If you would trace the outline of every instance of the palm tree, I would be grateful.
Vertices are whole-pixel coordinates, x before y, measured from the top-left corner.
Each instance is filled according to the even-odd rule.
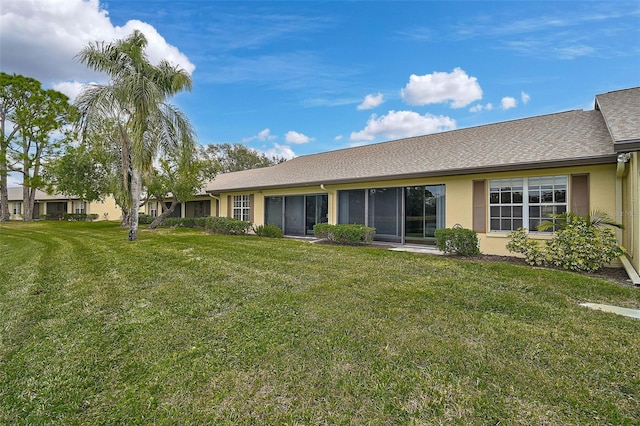
[[[593,210],[585,216],[581,216],[571,212],[568,212],[560,214],[554,214],[550,215],[554,218],[550,221],[544,221],[539,224],[537,230],[542,231],[553,229],[561,230],[566,228],[569,223],[576,222],[583,222],[587,227],[591,227],[599,229],[603,228],[607,226],[622,229],[624,228],[622,224],[616,222],[608,216],[606,212],[599,210]]]
[[[151,64],[145,52],[147,41],[141,31],[135,30],[128,38],[110,43],[91,43],[78,54],[78,59],[90,69],[105,73],[111,78],[108,85],[93,84],[87,85],[76,100],[81,116],[80,124],[83,133],[90,132],[92,124],[102,118],[113,120],[117,127],[113,143],[119,147],[122,160],[122,179],[129,219],[129,241],[137,240],[138,224],[138,213],[142,191],[142,176],[151,172],[154,161],[160,151],[178,146],[195,145],[195,133],[187,117],[174,106],[167,103],[168,98],[184,90],[191,90],[191,79],[186,71],[163,60],[156,65]]]

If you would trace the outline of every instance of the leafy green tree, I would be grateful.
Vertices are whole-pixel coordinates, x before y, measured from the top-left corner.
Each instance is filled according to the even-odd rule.
[[[141,198],[143,177],[153,171],[153,163],[159,152],[168,151],[177,146],[195,145],[195,133],[187,117],[174,106],[166,102],[170,97],[182,91],[191,89],[191,78],[185,70],[173,66],[164,60],[156,65],[151,64],[145,52],[147,41],[143,34],[136,30],[128,38],[110,43],[94,43],[83,49],[78,56],[79,60],[92,70],[106,73],[111,78],[108,85],[93,84],[86,86],[76,101],[81,114],[81,126],[84,132],[90,132],[93,124],[101,118],[113,121],[117,129],[113,143],[118,146],[121,154],[121,165],[125,210],[129,212],[129,241],[137,240],[138,228],[138,212]]]
[[[44,188],[45,184],[42,173],[43,163],[58,152],[61,146],[69,142],[73,135],[68,126],[75,118],[75,110],[69,103],[67,96],[54,90],[45,90],[37,80],[19,75],[11,75],[0,73],[0,117],[2,129],[2,139],[0,143],[0,194],[3,215],[2,219],[6,220],[4,213],[7,209],[5,201],[8,171],[13,171],[22,174],[24,215],[24,220],[32,220],[36,189]]]
[[[220,169],[222,173],[232,172],[251,169],[266,167],[284,162],[285,158],[275,156],[271,157],[238,143],[233,144],[227,143],[221,144],[213,144],[207,145],[204,149],[207,156],[213,161],[217,161],[220,165]]]
[[[177,206],[189,200],[192,196],[200,191],[207,181],[214,178],[218,170],[218,164],[207,159],[199,157],[193,147],[188,145],[179,147],[166,153],[159,163],[147,186],[148,196],[158,201],[163,206],[162,213],[150,224],[149,229],[154,229],[161,225],[167,217],[171,215]],[[172,205],[168,206],[166,199],[172,198]]]

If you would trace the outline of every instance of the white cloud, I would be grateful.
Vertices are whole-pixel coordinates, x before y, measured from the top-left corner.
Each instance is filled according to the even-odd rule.
[[[487,103],[486,105],[478,104],[474,106],[469,109],[470,112],[479,112],[483,110],[485,110],[489,111],[493,110],[493,104],[491,103]]]
[[[289,143],[298,144],[302,144],[307,143],[313,140],[313,138],[311,138],[301,133],[299,133],[295,131],[288,131],[285,136],[285,141]]]
[[[271,134],[269,128],[265,128],[256,135],[254,136],[242,139],[242,143],[246,143],[249,142],[256,140],[262,141],[273,140],[277,138],[277,136]]]
[[[337,135],[334,139],[335,141],[339,141],[343,139],[343,135]]]
[[[515,98],[506,96],[508,97],[503,97],[501,101],[501,109],[506,110],[517,107],[517,101]]]
[[[527,104],[530,100],[530,95],[522,91],[521,94],[521,99],[522,103]]]
[[[285,158],[288,160],[297,157],[295,153],[289,146],[285,145],[281,145],[277,143],[274,143],[274,146],[270,149],[262,152],[270,158],[274,157],[278,157]]]
[[[57,91],[62,93],[68,96],[70,100],[70,102],[74,102],[76,97],[80,92],[85,84],[75,81],[66,81],[54,84],[53,84],[52,88]],[[95,83],[94,81],[90,83]]]
[[[371,141],[381,137],[393,139],[421,135],[455,129],[456,123],[454,119],[444,116],[436,116],[429,114],[421,115],[412,111],[396,111],[390,110],[388,114],[380,117],[374,114],[370,117],[365,128],[358,132],[351,133],[350,139],[353,141]]]
[[[19,73],[38,79],[46,84],[75,81],[104,80],[104,76],[100,76],[88,69],[74,58],[82,48],[93,42],[100,41],[110,42],[127,37],[136,28],[144,33],[148,41],[147,53],[153,63],[163,59],[180,66],[190,73],[194,72],[195,67],[184,54],[165,40],[152,25],[136,20],[130,20],[123,26],[113,26],[106,10],[102,9],[98,0],[3,0],[0,12],[0,47],[3,71]]]
[[[464,70],[458,67],[454,69],[451,73],[441,72],[437,72],[420,76],[412,74],[405,88],[401,90],[401,96],[406,103],[413,105],[423,105],[437,103],[451,102],[451,108],[460,108],[482,98],[483,92],[478,82],[476,77],[469,77]]]
[[[366,95],[363,101],[357,108],[359,110],[366,110],[374,108],[382,104],[384,101],[383,94],[379,93],[375,95],[371,94]]]

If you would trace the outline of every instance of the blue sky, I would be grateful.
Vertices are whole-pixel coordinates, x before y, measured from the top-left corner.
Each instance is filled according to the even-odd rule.
[[[640,2],[590,2],[484,2],[410,2],[310,1],[288,2],[257,1],[249,2],[167,1],[3,0],[0,10],[0,69],[36,77],[44,83],[74,97],[82,83],[105,80],[81,67],[72,57],[89,41],[122,38],[138,27],[149,37],[149,51],[152,61],[164,57],[192,72],[193,92],[178,95],[173,101],[194,121],[200,143],[240,142],[268,154],[288,157],[574,109],[592,109],[595,94],[640,85]]]

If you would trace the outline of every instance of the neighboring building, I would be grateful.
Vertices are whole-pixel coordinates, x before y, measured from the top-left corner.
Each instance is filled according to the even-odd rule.
[[[34,208],[34,219],[62,219],[63,215],[69,213],[78,213],[95,214],[98,216],[96,220],[120,220],[121,216],[121,210],[116,206],[115,201],[112,197],[107,197],[104,202],[94,202],[88,203],[81,200],[77,197],[67,197],[60,194],[48,194],[45,192],[38,190],[36,192]],[[10,220],[22,220],[24,212],[23,199],[23,187],[10,187],[8,193],[10,216]]]
[[[640,145],[640,87],[596,95],[594,111],[575,110],[299,157],[271,167],[223,174],[207,185],[206,192],[213,197],[211,208],[212,214],[277,225],[288,235],[310,235],[316,222],[365,224],[376,228],[376,239],[398,243],[433,243],[435,229],[460,225],[478,232],[482,252],[489,254],[506,254],[507,233],[520,227],[528,228],[535,238],[549,238],[549,233],[536,232],[537,225],[555,213],[572,212],[583,214],[596,209],[604,211],[626,226],[619,238],[636,270],[640,270],[640,194],[638,156]]]

